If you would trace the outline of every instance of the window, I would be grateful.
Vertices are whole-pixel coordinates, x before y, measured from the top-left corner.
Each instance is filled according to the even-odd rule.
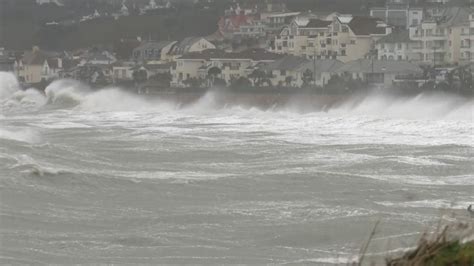
[[[281,70],[280,73],[281,76],[286,76],[286,70]]]
[[[341,54],[342,56],[346,56],[346,50],[341,50]]]
[[[402,56],[400,55],[398,55],[398,60],[402,60]]]
[[[356,41],[355,40],[351,40],[350,43],[352,44],[356,44]]]
[[[397,49],[400,50],[402,49],[402,44],[400,43],[397,44]]]

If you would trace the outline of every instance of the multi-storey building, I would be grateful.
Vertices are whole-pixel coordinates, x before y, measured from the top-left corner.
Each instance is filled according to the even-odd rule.
[[[466,62],[474,62],[474,11],[470,11],[472,12],[469,15],[469,22],[465,24],[466,25],[462,27],[461,32],[461,37],[460,56],[460,60],[462,63]]]
[[[411,50],[411,48],[414,42],[410,38],[408,30],[397,30],[377,41],[376,46],[377,56],[378,60],[395,60],[397,61],[406,60],[410,61],[414,59],[413,56],[414,56]]]
[[[435,17],[424,19],[420,25],[410,28],[410,39],[414,41],[412,48],[414,60],[423,63],[436,65],[441,64],[456,64],[462,61],[461,49],[470,48],[470,42],[465,41],[469,39],[470,27],[469,17],[472,10],[465,8],[455,7],[444,9],[441,15]],[[465,56],[467,51],[463,50]]]
[[[370,16],[379,18],[384,20],[388,24],[403,28],[407,28],[411,26],[417,26],[422,21],[423,17],[423,8],[417,7],[411,7],[407,4],[388,4],[384,7],[375,7],[370,9]]]
[[[378,18],[333,14],[327,17],[327,20],[314,18],[298,17],[294,19],[290,25],[285,27],[277,37],[276,35],[272,51],[277,53],[288,54],[310,58],[316,57],[318,58],[337,59],[345,62],[365,57],[373,51],[375,42],[381,38],[391,33],[392,28]]]

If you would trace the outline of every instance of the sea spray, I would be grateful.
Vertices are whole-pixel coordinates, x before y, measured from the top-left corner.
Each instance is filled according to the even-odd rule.
[[[18,82],[14,75],[12,73],[6,72],[0,72],[0,102],[8,98],[14,93],[18,91],[20,87]]]
[[[14,107],[26,107],[31,106],[58,109],[74,109],[78,111],[97,112],[111,112],[115,111],[132,112],[183,112],[194,115],[206,115],[217,111],[225,113],[234,112],[256,108],[263,111],[276,112],[286,112],[303,114],[314,113],[327,113],[331,115],[385,117],[405,119],[431,119],[472,120],[474,111],[474,101],[470,98],[440,93],[425,93],[415,96],[394,96],[387,93],[376,92],[365,95],[345,95],[340,97],[324,95],[274,95],[270,93],[266,96],[258,95],[254,97],[247,97],[252,93],[231,93],[223,91],[209,91],[192,103],[183,104],[178,97],[174,100],[164,99],[158,95],[137,95],[120,88],[111,87],[97,90],[93,90],[81,82],[66,79],[55,81],[48,86],[43,93],[35,89],[21,90],[17,80],[12,73],[0,72],[0,110],[6,111]],[[257,102],[268,101],[263,97],[279,99],[275,102],[259,106]]]

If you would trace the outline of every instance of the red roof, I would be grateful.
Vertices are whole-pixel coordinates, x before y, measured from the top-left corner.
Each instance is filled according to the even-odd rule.
[[[240,15],[236,15],[221,17],[218,23],[219,29],[222,32],[229,32],[238,31],[242,25],[249,24],[254,20],[254,18],[250,16],[242,14]]]

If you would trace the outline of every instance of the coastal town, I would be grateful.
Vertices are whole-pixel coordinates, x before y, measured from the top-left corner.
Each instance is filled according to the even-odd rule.
[[[377,1],[354,14],[326,8],[311,10],[291,10],[283,0],[235,0],[226,2],[222,12],[216,19],[215,31],[205,35],[185,36],[179,39],[172,39],[166,33],[138,32],[133,37],[127,36],[112,41],[71,49],[52,49],[33,43],[30,49],[17,49],[0,42],[0,71],[13,72],[21,83],[27,86],[43,87],[56,79],[76,79],[93,87],[118,86],[135,89],[139,92],[149,93],[158,91],[188,88],[228,87],[245,89],[254,88],[284,88],[289,89],[314,88],[327,91],[347,91],[369,86],[388,88],[396,86],[417,91],[421,88],[458,91],[472,94],[474,70],[474,2],[467,0],[395,0]],[[58,31],[63,28],[100,25],[102,21],[118,24],[132,17],[145,19],[159,17],[161,13],[182,8],[183,3],[174,1],[95,0],[108,8],[89,10],[90,14],[61,21],[45,21],[41,28]],[[68,0],[35,0],[33,4],[39,8],[61,9],[70,4]],[[197,0],[186,2],[187,8],[206,10],[218,0]],[[166,20],[155,25],[172,28]],[[9,39],[4,33],[1,39]]]

